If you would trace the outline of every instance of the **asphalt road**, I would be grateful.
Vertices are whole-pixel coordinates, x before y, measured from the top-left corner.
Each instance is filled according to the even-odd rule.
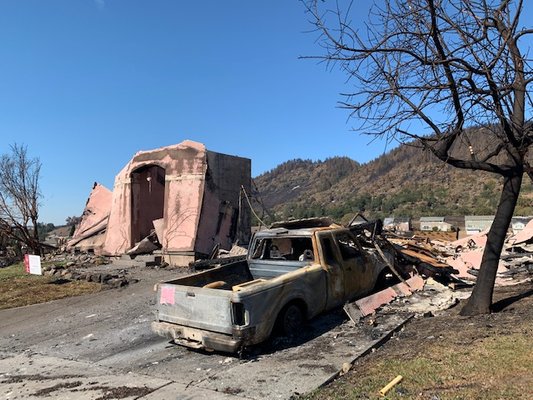
[[[232,355],[191,351],[172,344],[151,332],[150,324],[153,319],[154,297],[153,286],[156,282],[176,276],[176,272],[161,270],[138,270],[135,276],[141,280],[127,287],[48,303],[0,311],[0,399],[56,398],[105,399],[123,398],[162,399],[285,399],[296,393],[304,393],[317,387],[339,372],[344,363],[351,361],[383,339],[390,331],[403,323],[404,319],[390,316],[376,326],[354,326],[340,311],[328,314],[308,324],[302,336],[294,341],[275,339],[255,349],[242,360]]]

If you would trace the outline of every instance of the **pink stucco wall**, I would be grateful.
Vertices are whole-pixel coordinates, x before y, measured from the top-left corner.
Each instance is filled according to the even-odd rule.
[[[70,247],[74,246],[82,240],[100,231],[105,228],[111,210],[112,198],[112,192],[101,184],[95,183],[87,201],[85,208],[83,212],[81,221],[75,231],[72,238],[67,245]]]
[[[220,204],[220,200],[213,191],[207,190],[204,193],[204,198],[202,210],[201,220],[207,222],[199,224],[197,237],[199,241],[194,250],[208,255],[216,244],[220,244],[222,249],[230,249],[232,245],[230,237],[231,220],[233,213],[232,207]]]
[[[131,235],[132,209],[131,186],[131,174],[140,168],[151,165],[157,165],[165,170],[165,186],[164,201],[162,251],[167,252],[194,251],[197,229],[203,198],[206,170],[206,150],[203,144],[187,140],[179,144],[150,151],[144,151],[138,152],[116,177],[104,251],[109,254],[121,254],[134,245]]]

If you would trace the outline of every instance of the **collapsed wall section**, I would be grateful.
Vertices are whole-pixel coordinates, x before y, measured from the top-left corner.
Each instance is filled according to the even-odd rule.
[[[81,217],[81,220],[73,234],[72,238],[67,244],[67,248],[82,251],[93,251],[98,254],[104,246],[107,223],[111,211],[112,197],[112,192],[101,184],[95,182],[87,200],[86,205]]]

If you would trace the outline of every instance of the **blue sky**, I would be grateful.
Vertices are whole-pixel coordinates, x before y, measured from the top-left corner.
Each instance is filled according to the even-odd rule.
[[[1,0],[0,10],[0,153],[6,153],[13,142],[27,145],[31,155],[39,157],[42,163],[42,202],[41,221],[62,224],[67,216],[81,214],[93,182],[97,181],[112,189],[114,177],[136,152],[173,144],[189,139],[204,143],[210,150],[251,158],[254,177],[284,161],[295,158],[323,159],[334,155],[345,155],[361,162],[369,161],[389,149],[384,143],[352,132],[347,111],[336,107],[346,83],[344,75],[312,60],[300,60],[297,56],[319,54],[320,50],[315,43],[302,4],[295,0],[248,1],[108,0]]]
[[[318,53],[313,34],[304,33],[310,29],[302,5],[297,1],[208,1],[60,0],[10,1],[2,0],[0,6],[0,153],[5,153],[13,142],[27,144],[30,154],[42,160],[42,221],[61,224],[68,215],[80,215],[94,180],[112,188],[114,177],[135,152],[172,144],[188,139],[204,142],[210,150],[252,158],[254,177],[291,158],[321,159],[336,155],[346,155],[365,162],[384,150],[382,145],[365,146],[370,141],[350,131],[346,112],[335,107],[346,78],[339,72],[328,72],[324,66],[297,56]]]

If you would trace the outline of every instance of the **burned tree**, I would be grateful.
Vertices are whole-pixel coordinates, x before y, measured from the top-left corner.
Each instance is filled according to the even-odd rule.
[[[8,238],[26,246],[35,254],[39,254],[40,246],[38,233],[39,189],[39,183],[41,163],[38,158],[30,158],[27,153],[27,146],[14,144],[11,148],[11,153],[0,156],[0,233]]]
[[[69,236],[73,236],[77,226],[81,223],[82,217],[80,216],[70,216],[66,218],[66,225],[70,227]]]
[[[521,45],[526,36],[533,33],[533,29],[524,28],[519,22],[524,0],[387,0],[376,2],[371,8],[366,26],[360,32],[352,21],[361,12],[350,3],[345,9],[337,2],[330,8],[327,2],[314,0],[306,2],[307,10],[320,36],[318,41],[326,53],[317,57],[346,72],[355,88],[342,104],[361,123],[359,127],[365,133],[383,136],[416,145],[430,152],[443,162],[458,168],[485,171],[501,176],[503,182],[501,195],[484,253],[476,286],[470,299],[461,312],[466,315],[489,312],[500,254],[519,194],[524,173],[533,179],[533,173],[528,162],[528,152],[533,140],[532,126],[526,119],[526,107],[532,104],[526,89],[532,79],[531,66]],[[478,140],[480,135],[487,136],[489,140]]]

